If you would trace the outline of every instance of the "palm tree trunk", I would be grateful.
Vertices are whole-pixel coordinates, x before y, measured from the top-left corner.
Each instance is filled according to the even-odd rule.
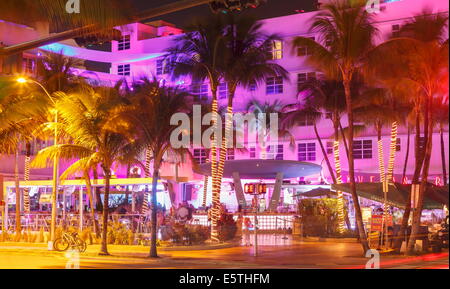
[[[404,165],[403,170],[402,179],[402,183],[404,179],[405,180],[406,175],[406,171],[409,157],[410,145],[410,138],[411,130],[409,125],[408,123],[407,134],[407,139],[406,152]]]
[[[412,222],[411,235],[407,247],[407,254],[413,254],[416,240],[418,236],[420,229],[420,225],[423,206],[424,197],[428,182],[428,177],[431,159],[432,143],[433,129],[434,123],[431,106],[431,97],[427,97],[426,104],[425,116],[424,121],[424,125],[427,124],[426,130],[424,127],[424,132],[427,131],[426,139],[421,180],[417,204],[417,208],[413,212],[413,218]]]
[[[326,151],[321,138],[318,132],[317,127],[315,122],[313,126],[314,127],[314,131],[320,147],[325,160],[327,165],[327,167],[333,182],[334,183],[336,184],[336,178],[332,167],[328,156],[327,151]]]
[[[376,124],[377,136],[377,144],[378,156],[379,166],[380,182],[383,183],[385,182],[385,171],[384,162],[383,147],[381,135],[381,131],[382,127],[380,123],[379,122]]]
[[[350,189],[353,200],[355,212],[355,217],[358,229],[361,244],[364,252],[362,253],[365,254],[369,249],[365,229],[363,223],[362,214],[359,202],[359,199],[356,193],[356,188],[354,172],[353,144],[353,113],[352,100],[350,88],[350,80],[348,76],[344,75],[343,85],[345,90],[347,111],[349,127],[348,152],[349,173],[350,181]]]
[[[202,207],[204,208],[206,207],[207,197],[208,181],[208,179],[209,177],[205,175],[204,178],[203,195]]]
[[[211,146],[211,159],[212,181],[212,197],[211,220],[211,240],[215,242],[219,242],[218,235],[219,234],[218,227],[218,223],[220,216],[220,187],[218,187],[218,177],[217,170],[218,172],[217,161],[217,144],[216,135],[214,132],[213,134]],[[217,89],[212,88],[212,124],[214,131],[217,131],[218,103],[217,98]]]
[[[31,144],[28,140],[26,143],[26,152],[24,168],[24,181],[29,181],[30,171],[31,151]],[[24,212],[29,214],[30,210],[30,205],[29,190],[28,186],[23,189],[23,196]]]
[[[441,155],[442,167],[443,179],[444,185],[447,185],[447,179],[446,162],[445,149],[443,133],[443,123],[440,123],[440,139]]]
[[[15,168],[14,173],[16,202],[15,215],[15,221],[16,225],[15,228],[16,234],[20,233],[21,231],[21,202],[20,192],[19,175],[19,147],[17,147],[17,149],[15,153]]]
[[[155,162],[154,164],[154,168],[152,181],[151,204],[151,239],[150,252],[149,257],[152,258],[158,258],[157,251],[157,197],[157,186],[159,175],[159,166],[160,168],[159,162]]]
[[[233,100],[236,88],[234,84],[228,84],[229,91],[228,92],[227,115],[225,118],[225,134],[222,138],[222,141],[220,151],[218,166],[217,174],[217,178],[219,193],[220,194],[221,185],[223,176],[224,165],[227,153],[227,147],[228,141],[233,141],[232,131]],[[227,140],[227,137],[231,137],[231,140]]]
[[[96,210],[101,211],[103,211],[103,206],[101,201],[101,197],[100,190],[95,185],[94,190],[96,198],[96,202],[95,207],[96,205]],[[98,180],[98,174],[97,167],[94,167],[93,170],[93,174],[94,180]]]
[[[348,157],[349,153],[349,150],[348,145],[344,131],[341,123],[339,119],[339,127],[342,137],[347,157]]]
[[[103,168],[105,181],[105,187],[103,205],[102,227],[101,249],[100,250],[99,255],[109,255],[109,253],[107,249],[107,243],[108,223],[109,203],[110,181],[111,173],[109,168]]]
[[[99,231],[98,228],[96,218],[95,209],[93,200],[92,187],[90,178],[89,173],[87,170],[85,173],[84,171],[84,176],[86,185],[86,189],[90,204],[91,210],[91,215],[93,228],[93,232],[98,236]]]
[[[145,167],[144,174],[145,178],[150,178],[150,171],[151,153],[151,149],[150,147],[151,146],[147,147],[145,154]],[[146,214],[148,210],[149,206],[148,205],[148,199],[149,193],[147,189],[146,189],[144,193],[143,201],[141,211],[141,213]]]
[[[338,121],[336,112],[333,116],[334,137],[333,148],[334,162],[335,166],[336,176],[336,184],[342,184],[341,165],[340,159],[339,140],[339,134],[338,125],[339,119]],[[338,229],[340,234],[344,233],[344,225],[346,217],[345,216],[345,208],[343,192],[341,191],[337,191],[338,201],[338,206],[339,212],[338,216],[339,222]],[[349,230],[352,227],[348,227]]]
[[[129,204],[128,200],[129,196],[129,186],[126,186],[125,195],[125,204],[127,205]],[[129,164],[127,164],[126,171],[127,169],[126,176],[127,179],[130,178],[130,173],[131,165]]]
[[[407,198],[400,228],[396,241],[394,245],[395,252],[400,253],[401,248],[404,238],[406,234],[406,231],[411,213],[411,190],[407,196]],[[420,139],[420,116],[419,111],[416,107],[416,111],[415,128],[416,129],[415,136],[415,147],[414,151],[415,157],[415,168],[412,180],[412,184],[416,184],[418,181],[421,164],[420,159],[419,145]],[[407,159],[406,158],[405,163],[404,174],[406,170]],[[408,153],[409,151],[409,144],[408,146]],[[409,143],[409,136],[408,141]]]
[[[389,182],[393,182],[394,176],[394,167],[396,151],[397,139],[398,128],[396,120],[392,123],[391,130],[390,150],[389,159],[387,173],[387,181]]]

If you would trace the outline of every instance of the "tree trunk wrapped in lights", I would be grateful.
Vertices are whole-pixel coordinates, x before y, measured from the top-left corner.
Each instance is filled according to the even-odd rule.
[[[336,140],[333,143],[333,150],[335,167],[336,175],[336,182],[337,184],[341,184],[342,182],[341,167],[339,153],[339,142],[340,141]],[[338,191],[337,193],[338,197],[338,208],[339,212],[338,217],[339,221],[338,228],[338,232],[342,234],[343,232],[344,234],[345,217],[344,206],[344,200],[342,191]]]
[[[218,177],[217,156],[217,149],[218,149],[216,136],[214,132],[212,139],[211,148],[211,160],[212,182],[212,199],[211,218],[211,240],[215,242],[219,241],[218,223],[220,216],[220,189]],[[217,132],[217,120],[218,114],[217,91],[213,91],[212,112],[212,122],[213,130]]]
[[[26,142],[26,153],[24,167],[24,180],[25,182],[29,181],[30,172],[31,152],[31,146],[30,142]],[[30,202],[29,191],[30,191],[29,187],[25,187],[23,191],[23,196],[24,212],[29,214],[30,210]]]
[[[16,211],[15,220],[16,224],[15,229],[16,233],[20,233],[21,231],[21,213],[20,204],[21,200],[20,195],[19,174],[19,150],[18,147],[15,153],[15,164],[14,177],[15,183],[16,207]]]
[[[203,196],[202,207],[205,208],[206,206],[207,198],[208,184],[209,178],[208,176],[204,176],[204,181],[203,192]]]
[[[393,182],[394,167],[396,151],[397,142],[398,126],[397,122],[395,121],[392,123],[391,132],[390,151],[389,158],[387,174],[387,181],[389,182]]]
[[[151,150],[148,148],[145,152],[145,173],[144,171],[145,178],[150,178],[150,168],[151,154]],[[149,194],[148,190],[145,190],[143,200],[141,212],[143,214],[147,214],[149,208],[148,203],[148,198]]]

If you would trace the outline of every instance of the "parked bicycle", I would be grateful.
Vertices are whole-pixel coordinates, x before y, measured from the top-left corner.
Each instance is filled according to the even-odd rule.
[[[86,242],[81,239],[76,232],[70,233],[64,232],[61,238],[56,239],[53,246],[56,251],[61,251],[59,252],[66,251],[69,247],[76,250],[77,250],[82,253],[86,251],[87,247],[87,246]]]

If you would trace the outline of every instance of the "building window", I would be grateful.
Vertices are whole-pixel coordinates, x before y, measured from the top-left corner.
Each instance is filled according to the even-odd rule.
[[[326,142],[326,150],[327,154],[333,154],[333,150],[334,144],[333,142],[328,142],[330,141]]]
[[[206,84],[193,83],[195,84],[191,84],[190,89],[191,94],[194,96],[194,100],[198,102],[201,101],[207,100],[208,98],[208,85]]]
[[[131,71],[130,64],[125,64],[121,65],[118,65],[118,75],[126,76],[130,76],[131,75]]]
[[[392,36],[395,37],[399,37],[400,35],[400,26],[399,24],[396,24],[392,25]]]
[[[354,158],[357,159],[372,159],[372,140],[356,140],[354,141],[353,150]]]
[[[227,149],[226,159],[229,160],[234,160],[235,158],[235,153],[234,149],[230,148],[232,149]]]
[[[298,160],[301,161],[315,161],[316,159],[316,148],[315,143],[299,143],[298,146]]]
[[[308,72],[306,73],[298,73],[297,76],[298,91],[300,91],[302,88],[303,84],[309,80],[317,79],[316,78],[316,72]]]
[[[228,90],[227,83],[220,83],[218,87],[218,91],[219,99],[226,99],[228,94]]]
[[[168,74],[169,73],[169,69],[168,60],[166,59],[158,59],[156,62],[156,73],[157,75],[161,75]]]
[[[266,83],[266,94],[278,94],[283,93],[283,80],[281,76],[276,76],[278,77],[271,77],[267,78]]]
[[[253,159],[256,158],[256,147],[249,147],[249,158]]]
[[[26,74],[33,74],[35,70],[35,60],[31,58],[23,58],[23,72]]]
[[[275,40],[270,44],[269,45],[269,52],[273,60],[277,60],[282,59],[283,55],[283,42],[279,40]]]
[[[284,148],[283,144],[278,144],[277,147],[277,152],[275,158],[277,160],[283,160],[284,158]]]
[[[300,126],[313,126],[314,124],[313,120],[312,119],[307,117],[308,116],[301,116],[298,120],[297,125]]]
[[[252,81],[249,86],[249,91],[256,91],[257,87],[257,85],[255,81]]]
[[[396,151],[398,151],[396,152],[401,151],[401,140],[402,139],[398,138],[396,140]]]
[[[270,145],[266,147],[267,157],[267,159],[283,160],[284,156],[284,148],[283,144],[279,144],[277,145]]]
[[[207,161],[207,154],[205,149],[194,149],[193,152],[193,157],[196,162],[200,164],[206,163]]]
[[[303,46],[301,46],[297,48],[297,56],[306,56],[311,55],[310,51],[308,51],[307,47]],[[314,41],[315,39],[315,37],[306,37]]]
[[[119,51],[123,50],[127,50],[130,49],[130,35],[124,35],[118,42],[118,49]]]

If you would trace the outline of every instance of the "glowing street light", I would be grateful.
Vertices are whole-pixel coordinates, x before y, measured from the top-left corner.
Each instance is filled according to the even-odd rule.
[[[56,223],[56,213],[57,207],[56,209],[57,204],[56,199],[57,199],[58,171],[57,173],[58,165],[58,159],[55,155],[53,166],[53,176],[52,195],[51,202],[52,202],[51,225],[50,231],[51,243],[49,247],[50,251],[53,247],[53,243],[55,239]],[[23,77],[20,77],[15,80],[21,84],[29,83],[33,83],[39,86],[45,93],[54,105],[56,104],[55,102],[47,90],[42,84],[35,80]],[[55,126],[54,131],[54,145],[57,146],[57,140],[58,134],[57,130],[58,116],[57,109],[55,112],[54,122]]]

